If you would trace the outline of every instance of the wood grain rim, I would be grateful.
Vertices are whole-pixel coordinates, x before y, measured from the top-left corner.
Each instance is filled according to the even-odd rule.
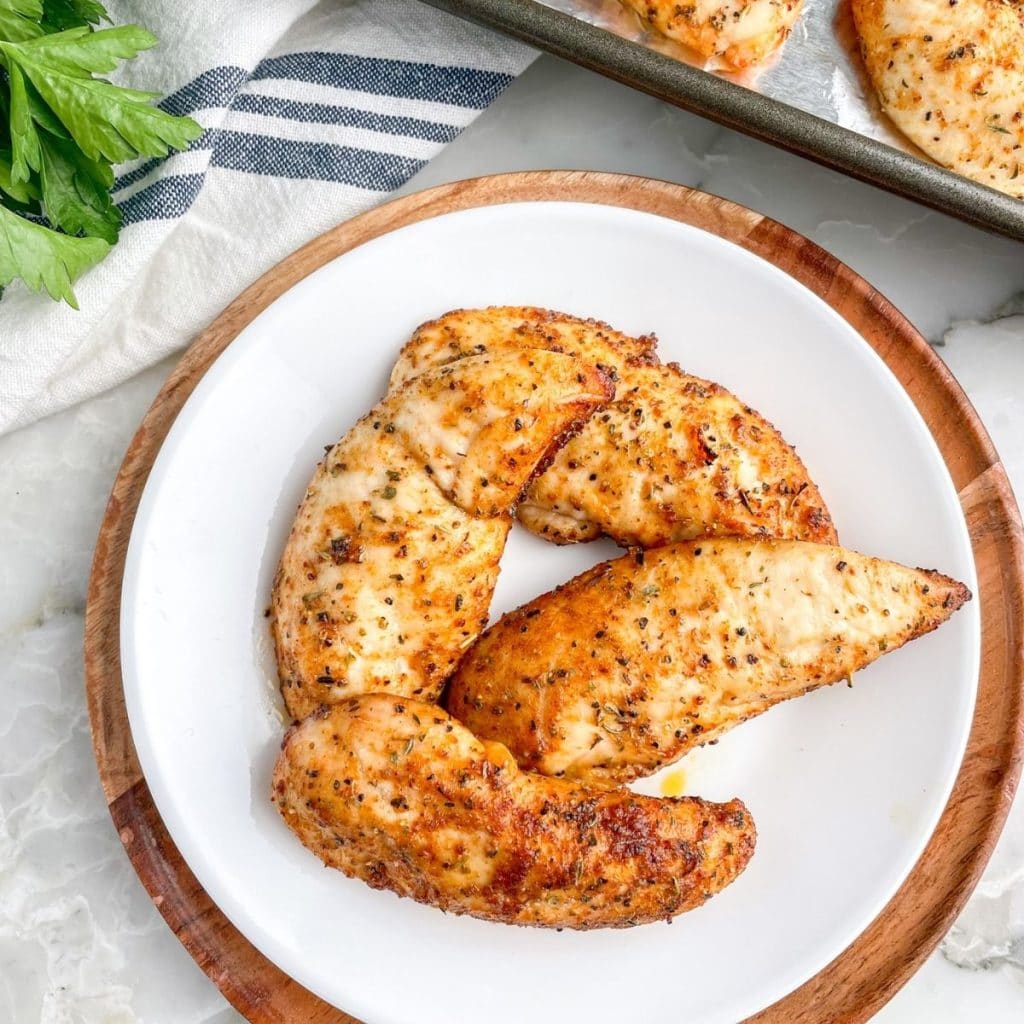
[[[120,661],[120,596],[125,557],[135,515],[150,468],[177,413],[212,362],[257,315],[293,285],[330,260],[395,229],[450,212],[496,204],[535,201],[571,201],[608,205],[656,214],[705,230],[768,260],[818,295],[859,332],[902,382],[938,442],[961,500],[977,566],[982,632],[982,654],[977,705],[964,760],[937,829],[910,875],[878,917],[844,952],[798,989],[748,1020],[764,1024],[821,1021],[824,1007],[831,1022],[865,1022],[906,982],[946,932],[980,878],[1009,810],[1024,758],[1024,529],[1006,474],[979,417],[945,365],[910,323],[861,277],[811,241],[780,224],[731,202],[668,182],[604,173],[557,171],[499,175],[448,184],[393,201],[334,228],[283,260],[236,298],[192,344],[155,399],[131,442],[114,485],[98,538],[88,592],[85,635],[86,690],[95,755],[110,812],[132,864],[155,903],[183,945],[234,1006],[252,1022],[354,1022],[352,1018],[322,1001],[271,964],[232,926],[191,874],[158,815],[135,753],[125,708]]]

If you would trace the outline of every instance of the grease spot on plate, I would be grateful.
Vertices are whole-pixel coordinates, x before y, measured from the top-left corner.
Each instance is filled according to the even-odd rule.
[[[683,769],[676,769],[666,774],[660,781],[660,786],[661,794],[666,797],[677,797],[684,794],[686,786],[686,775]]]

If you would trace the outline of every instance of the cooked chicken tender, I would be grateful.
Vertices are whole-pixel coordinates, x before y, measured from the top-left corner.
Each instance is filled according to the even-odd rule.
[[[577,784],[520,772],[505,747],[481,742],[437,706],[380,693],[356,697],[325,709],[293,728],[285,738],[273,778],[273,798],[290,829],[325,863],[367,883],[445,910],[510,924],[582,929],[629,926],[672,917],[701,904],[741,874],[756,844],[754,824],[740,800],[718,805],[695,798],[663,799],[589,790]]]
[[[623,546],[653,547],[696,537],[723,535],[778,537],[834,543],[836,537],[828,509],[795,451],[769,422],[721,386],[686,374],[674,364],[658,365],[654,337],[631,338],[601,323],[529,307],[496,307],[453,311],[420,327],[403,350],[391,378],[394,387],[428,368],[451,363],[474,353],[552,348],[608,370],[616,381],[615,400],[587,423],[531,485],[517,512],[521,523],[536,534],[559,543],[586,541],[605,533]]]
[[[684,3],[667,0],[620,0],[624,5],[637,13],[641,19],[663,35],[692,49],[720,70],[739,70],[760,63],[773,54],[787,38],[802,10],[802,0],[700,0]]]
[[[905,567],[835,547],[797,542],[718,539],[686,543],[608,561],[502,618],[471,648],[451,681],[446,707],[480,737],[505,743],[523,768],[598,784],[619,784],[647,775],[781,701],[837,681],[939,625],[971,597],[966,586],[938,573]]]
[[[320,464],[299,509],[276,576],[272,598],[273,628],[282,690],[290,714],[300,719],[319,706],[362,692],[379,690],[434,699],[462,652],[486,624],[500,558],[511,522],[510,510],[533,473],[584,420],[610,397],[613,388],[603,372],[570,356],[531,350],[478,356],[424,374],[389,395],[330,450]]]
[[[1024,198],[1024,4],[1019,0],[852,0],[865,63],[884,110],[906,136],[940,164],[1014,197]]]

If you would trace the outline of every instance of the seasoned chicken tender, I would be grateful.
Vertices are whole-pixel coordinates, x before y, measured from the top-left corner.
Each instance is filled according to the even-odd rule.
[[[779,702],[836,681],[941,624],[971,596],[964,585],[936,572],[908,568],[836,547],[797,542],[718,539],[679,544],[606,562],[500,619],[468,652],[451,681],[446,707],[480,737],[505,743],[524,769],[599,784],[620,784],[648,774]]]
[[[520,772],[507,750],[499,744],[483,743],[434,704],[372,693],[344,701],[297,724],[286,736],[273,776],[273,799],[289,827],[323,862],[371,885],[452,912],[510,924],[582,929],[629,926],[669,918],[702,904],[741,873],[753,853],[756,832],[749,814],[738,799],[720,805],[695,798],[659,799],[622,792],[593,791],[574,783]]]
[[[453,310],[419,326],[401,351],[390,378],[390,387],[395,388],[428,369],[472,355],[537,348],[563,352],[611,371],[620,371],[625,364],[658,363],[655,335],[629,336],[597,320],[580,318],[537,307],[507,306]]]
[[[273,628],[282,690],[290,714],[300,719],[319,706],[361,692],[379,690],[434,699],[462,652],[486,624],[500,558],[511,522],[510,510],[535,470],[588,415],[610,397],[613,389],[604,373],[567,355],[533,350],[478,356],[424,374],[389,395],[330,450],[320,464],[299,509],[276,576],[272,598]]]
[[[1019,0],[853,0],[853,10],[865,63],[884,110],[906,136],[940,164],[1014,197],[1024,198],[1024,3]]]
[[[631,338],[601,323],[529,307],[496,307],[455,311],[420,326],[402,352],[391,378],[394,387],[432,366],[448,364],[474,353],[543,348],[557,350],[608,370],[616,384],[615,400],[587,423],[531,485],[517,512],[521,523],[536,534],[559,543],[586,541],[605,533],[624,547],[652,547],[696,537],[721,535],[762,536],[835,543],[836,534],[823,498],[794,450],[771,424],[723,387],[684,373],[676,364],[658,365],[654,337]]]
[[[787,38],[802,10],[802,0],[693,0],[683,3],[672,0],[620,0],[624,5],[637,13],[641,19],[663,35],[694,50],[719,70],[739,70],[760,63],[775,52]]]

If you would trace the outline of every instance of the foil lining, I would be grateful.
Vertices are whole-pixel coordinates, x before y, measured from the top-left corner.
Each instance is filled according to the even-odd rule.
[[[929,158],[897,130],[881,109],[862,64],[849,0],[805,0],[804,8],[790,36],[774,58],[756,70],[740,73],[722,71],[681,45],[647,28],[636,14],[615,0],[538,0],[545,5],[684,62],[716,74],[759,93],[930,162]]]

